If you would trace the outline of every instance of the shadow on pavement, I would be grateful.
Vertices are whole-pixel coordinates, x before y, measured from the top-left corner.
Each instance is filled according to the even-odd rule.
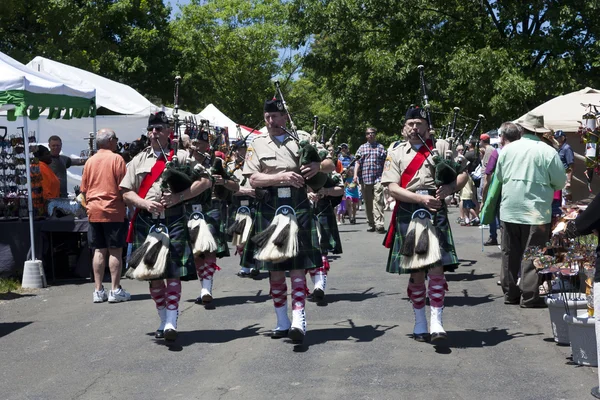
[[[352,319],[349,319],[333,324],[341,327],[313,330],[309,330],[303,344],[294,346],[294,352],[303,352],[308,350],[310,346],[322,344],[332,341],[346,341],[350,340],[354,342],[370,342],[382,336],[388,331],[398,326],[398,325],[387,326],[383,325],[372,325],[356,326]],[[286,339],[286,341],[291,343],[291,341]]]
[[[483,296],[479,297],[475,297],[469,296],[467,291],[463,289],[463,296],[445,296],[444,306],[447,307],[477,306],[478,305],[487,303],[491,302],[503,296],[493,296],[490,294]]]
[[[156,344],[168,347],[170,351],[181,351],[183,347],[187,347],[196,343],[225,343],[240,339],[258,336],[258,331],[262,328],[257,324],[253,324],[238,330],[229,329],[209,330],[179,331],[176,341],[172,343],[156,339],[155,342]],[[154,332],[146,334],[149,336],[154,336]]]
[[[500,259],[502,258],[502,253],[500,252],[496,252],[492,253],[488,253],[485,255],[489,258]]]
[[[264,292],[260,289],[255,295],[237,296],[229,296],[225,293],[222,294],[222,298],[217,297],[212,300],[211,305],[217,308],[222,307],[238,305],[249,303],[262,303],[267,301],[271,298],[269,294],[261,294]],[[197,299],[190,299],[185,301],[187,302],[195,303]]]
[[[459,259],[460,266],[458,267],[470,267],[477,263],[477,260],[471,260]],[[472,271],[474,271],[473,269]]]
[[[37,296],[34,294],[23,294],[12,292],[9,292],[5,293],[1,293],[0,296],[0,300],[4,301],[17,299],[25,297],[30,297]]]
[[[353,302],[361,302],[367,300],[389,295],[394,295],[399,293],[394,293],[374,292],[371,291],[375,288],[372,287],[360,293],[327,293],[326,298],[326,303],[332,303],[344,301]]]
[[[135,294],[131,295],[131,301],[138,301],[147,300],[151,299],[151,295],[148,293],[146,294]]]
[[[473,269],[469,272],[458,272],[450,273],[445,275],[447,281],[470,281],[486,279],[490,279],[494,278],[494,274],[492,273],[475,274],[475,269]]]
[[[479,331],[475,330],[451,331],[447,331],[448,339],[444,342],[434,342],[432,345],[436,348],[436,352],[443,354],[449,354],[451,348],[461,349],[470,348],[477,348],[492,347],[509,340],[525,337],[542,335],[542,333],[526,333],[518,332],[509,334],[506,329],[499,329],[495,326],[486,330]]]
[[[1,337],[5,336],[26,326],[32,323],[33,322],[14,322],[10,323],[0,323],[0,337]]]
[[[446,296],[444,302],[444,307],[451,307],[474,306],[492,302],[497,299],[504,297],[502,296],[494,296],[490,294],[484,296],[478,297],[473,297],[469,295],[467,290],[463,290],[463,296]],[[403,300],[409,301],[409,297],[402,297]],[[429,305],[429,299],[426,299],[426,304]]]

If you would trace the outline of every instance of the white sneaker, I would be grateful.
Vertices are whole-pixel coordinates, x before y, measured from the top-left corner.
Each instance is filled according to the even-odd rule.
[[[104,302],[108,300],[108,296],[105,290],[104,291],[104,287],[102,287],[100,291],[98,291],[94,290],[93,295],[93,303],[100,303]]]
[[[123,289],[121,288],[120,288],[114,291],[112,289],[109,293],[108,300],[109,303],[115,303],[128,301],[131,299],[131,295]]]

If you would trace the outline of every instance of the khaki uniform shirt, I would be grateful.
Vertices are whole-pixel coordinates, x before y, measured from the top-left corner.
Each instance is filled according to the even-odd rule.
[[[128,163],[126,174],[119,186],[123,188],[132,190],[138,193],[142,182],[146,175],[149,174],[157,159],[152,147],[148,147],[137,155]],[[162,175],[153,183],[150,189],[144,198],[153,201],[159,201],[162,195],[162,191],[161,187],[162,181]],[[183,150],[178,150],[176,157],[180,163],[186,162],[188,155],[187,151]]]
[[[300,162],[298,154],[299,147],[297,142],[289,136],[285,136],[283,142],[271,137],[268,133],[264,133],[254,139],[252,143],[247,149],[246,158],[243,169],[243,176],[249,177],[256,172],[274,175],[278,173],[292,171],[300,174]],[[300,140],[309,140],[309,137],[299,132]]]
[[[400,185],[401,176],[415,156],[417,152],[408,142],[403,142],[390,152],[389,151],[384,166],[384,170],[381,181],[382,184],[396,183]],[[434,163],[430,154],[429,159],[430,163],[426,160],[405,188],[411,191],[430,189],[436,189],[434,178],[435,174],[434,168],[430,166]],[[443,140],[436,140],[436,148],[439,154],[443,157],[446,151],[451,149],[449,143]]]

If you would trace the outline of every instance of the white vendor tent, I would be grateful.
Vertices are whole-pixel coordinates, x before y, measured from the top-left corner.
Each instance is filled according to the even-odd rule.
[[[535,114],[544,116],[544,123],[546,127],[555,130],[562,130],[567,133],[567,139],[568,143],[572,148],[575,154],[574,179],[572,186],[574,200],[584,198],[588,196],[587,181],[584,175],[585,167],[583,154],[585,149],[577,132],[580,125],[581,117],[586,113],[588,104],[600,106],[600,90],[587,87],[581,90],[556,97],[540,105],[529,112]],[[592,187],[593,193],[600,193],[600,176],[594,176],[592,183]],[[526,114],[514,121],[514,123],[524,119]]]
[[[202,110],[196,117],[198,119],[203,119],[208,120],[211,126],[216,126],[228,129],[229,138],[231,142],[235,141],[237,137],[237,133],[238,125],[241,130],[241,133],[244,137],[250,133],[253,129],[242,125],[237,124],[223,113],[215,106],[211,103]],[[255,133],[259,133],[256,130]]]
[[[544,120],[546,127],[555,130],[562,130],[566,132],[577,132],[582,116],[586,112],[586,108],[582,104],[587,105],[589,104],[600,105],[600,91],[592,88],[586,87],[585,89],[559,96],[548,101],[530,111],[532,113],[544,116]],[[518,119],[520,120],[524,119],[525,114]]]
[[[38,56],[29,62],[27,66],[34,70],[44,72],[55,77],[68,84],[77,87],[91,87],[96,88],[96,103],[99,111],[103,108],[119,114],[130,115],[149,115],[151,112],[160,111],[160,107],[155,106],[143,96],[132,88],[124,84],[116,82],[87,71],[51,60]]]
[[[57,79],[29,69],[22,64],[0,52],[0,109],[7,111],[7,120],[13,121],[17,117],[23,117],[24,132],[28,132],[28,121],[39,119],[41,111],[48,110],[48,120],[61,118],[66,119],[86,117],[94,117],[96,110],[95,97],[97,92],[91,87],[79,88],[68,85]],[[29,147],[26,142],[24,148],[25,152],[28,199],[29,219],[32,260],[36,260],[33,227],[33,212],[31,192],[31,183]],[[24,140],[27,140],[27,133]]]
[[[96,88],[96,106],[101,113],[103,108],[119,115],[100,115],[96,117],[96,128],[106,127],[114,129],[121,142],[131,142],[146,132],[147,118],[150,113],[162,110],[171,115],[172,109],[155,105],[131,87],[84,70],[38,56],[26,65],[33,70],[47,73],[71,86]],[[63,154],[73,157],[79,157],[81,151],[88,147],[86,138],[94,131],[94,125],[89,121],[66,122],[59,120],[42,120],[30,125],[29,129],[35,131],[40,142],[47,142],[50,135],[57,135],[61,137],[63,144]],[[82,167],[73,167],[68,170],[68,191],[73,192],[73,186],[80,183]],[[9,132],[15,132],[17,126],[23,126],[22,120],[9,125]],[[194,115],[179,109],[180,118]],[[1,119],[0,125],[7,125]]]

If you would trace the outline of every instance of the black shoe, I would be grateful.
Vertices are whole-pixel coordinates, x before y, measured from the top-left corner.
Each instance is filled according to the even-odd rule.
[[[202,299],[201,297],[197,297],[195,301],[195,304],[201,305],[203,304]]]
[[[375,227],[369,227],[367,230],[367,232],[375,232],[376,228],[375,230]]]
[[[504,304],[509,305],[516,305],[520,304],[520,299],[518,298],[513,300],[505,298],[504,303]]]
[[[256,268],[252,268],[250,272],[250,276],[254,278],[255,277],[257,277],[260,273],[260,271]]]
[[[251,276],[251,273],[242,271],[241,269],[240,271],[238,271],[236,275],[239,277],[243,278],[247,278]]]
[[[288,336],[289,332],[289,330],[272,330],[269,334],[269,336],[273,339],[280,339]]]
[[[160,330],[156,330],[155,334],[155,338],[158,339],[164,339],[165,335],[164,337],[164,331],[159,329]]]
[[[303,342],[305,335],[305,334],[302,330],[298,328],[292,327],[289,331],[288,336],[295,344],[299,344]]]
[[[385,234],[386,233],[386,229],[383,227],[378,227],[377,230],[377,232],[381,234]]]
[[[350,219],[350,224],[356,224],[356,220],[357,219],[354,218]]]
[[[415,341],[422,342],[428,342],[430,341],[430,337],[429,333],[421,333],[419,334],[413,333],[413,337]]]
[[[498,245],[498,241],[495,239],[489,238],[484,244],[484,246],[496,246]]]
[[[324,293],[323,289],[318,288],[314,290],[312,294],[314,299],[314,301],[319,302],[323,301],[325,297],[325,293]]]
[[[433,332],[435,333],[431,333],[430,337],[431,335],[430,341],[432,342],[442,340],[446,340],[447,338],[447,333],[445,332]]]
[[[546,303],[543,299],[542,300],[541,298],[537,300],[532,302],[526,303],[521,303],[520,306],[522,308],[546,308],[548,307]]]
[[[177,331],[173,329],[168,329],[164,331],[164,338],[166,341],[173,342],[176,340],[177,336]]]

